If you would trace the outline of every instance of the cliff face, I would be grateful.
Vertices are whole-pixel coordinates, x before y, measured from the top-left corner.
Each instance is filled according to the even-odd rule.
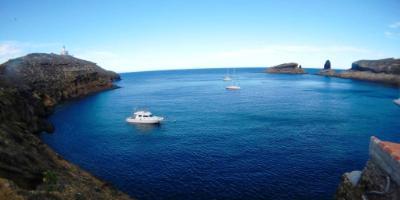
[[[337,189],[336,198],[338,200],[396,200],[400,199],[400,144],[397,144],[389,142],[381,141],[375,137],[371,137],[369,152],[370,156],[365,168],[361,171],[354,171],[349,173],[345,173],[342,177],[342,181]]]
[[[276,73],[293,74],[303,74],[306,72],[300,67],[299,67],[298,63],[284,63],[279,65],[267,68],[266,72],[269,73]]]
[[[0,199],[129,199],[128,196],[114,189],[107,184],[64,160],[39,139],[36,134],[44,131],[51,132],[54,127],[45,119],[53,110],[54,106],[58,103],[69,99],[86,95],[90,93],[114,87],[112,81],[120,78],[116,73],[104,70],[93,63],[68,56],[63,56],[52,54],[32,54],[8,61],[0,66]]]
[[[341,78],[353,79],[362,80],[380,83],[400,87],[400,59],[388,58],[390,59],[372,60],[363,60],[357,61],[353,63],[351,69],[338,73],[331,70],[321,70],[318,74],[320,75],[333,76]]]
[[[353,63],[352,64],[351,70],[360,71],[367,71],[377,73],[383,73],[400,75],[400,59],[388,58],[389,59],[373,60],[360,60]]]
[[[7,81],[20,89],[29,90],[42,94],[47,94],[52,100],[57,102],[61,100],[65,100],[70,98],[82,96],[94,91],[98,91],[103,89],[112,87],[110,80],[115,80],[119,79],[119,75],[113,72],[104,70],[94,63],[72,57],[67,55],[45,54],[35,53],[37,54],[30,54],[26,56],[8,61],[0,66],[0,76]]]

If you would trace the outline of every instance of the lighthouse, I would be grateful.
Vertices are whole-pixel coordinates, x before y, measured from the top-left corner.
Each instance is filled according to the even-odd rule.
[[[65,45],[62,47],[61,53],[60,51],[60,55],[69,55],[68,51],[66,50]]]

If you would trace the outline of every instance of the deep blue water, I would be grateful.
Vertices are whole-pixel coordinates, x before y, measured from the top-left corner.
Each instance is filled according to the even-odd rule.
[[[368,158],[368,146],[370,135],[376,135],[382,139],[400,142],[400,108],[391,102],[400,93],[394,88],[366,82],[309,75],[277,75],[261,73],[263,69],[237,69],[241,91],[226,91],[223,79],[226,69],[160,71],[122,74],[122,81],[116,83],[122,88],[100,93],[61,105],[50,119],[56,126],[55,134],[43,134],[41,138],[64,157],[99,177],[112,183],[120,189],[139,199],[332,199],[341,177],[344,172],[363,168]],[[165,116],[168,120],[160,126],[142,127],[128,124],[124,121],[135,107],[147,107],[156,115]]]

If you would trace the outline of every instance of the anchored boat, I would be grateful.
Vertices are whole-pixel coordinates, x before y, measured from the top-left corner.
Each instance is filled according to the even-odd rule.
[[[240,86],[237,84],[237,80],[236,82],[232,77],[231,81],[232,80],[231,84],[227,86],[226,87],[227,90],[240,90]],[[233,69],[233,74],[235,74],[235,69]]]
[[[163,117],[155,116],[153,116],[151,112],[147,111],[139,110],[141,111],[138,111],[134,112],[133,116],[127,118],[126,121],[129,123],[146,124],[156,124],[161,123],[164,119]]]
[[[394,103],[400,106],[400,98],[393,100]]]

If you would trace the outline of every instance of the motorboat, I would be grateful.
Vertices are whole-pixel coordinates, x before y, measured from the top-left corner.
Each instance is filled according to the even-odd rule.
[[[400,106],[400,98],[393,100],[394,103]]]
[[[146,124],[157,124],[161,123],[164,119],[163,117],[155,116],[150,112],[148,111],[141,110],[133,113],[133,116],[127,118],[126,121],[129,123]]]
[[[226,89],[229,90],[240,90],[240,87],[236,85],[229,85],[231,86],[227,86]]]

